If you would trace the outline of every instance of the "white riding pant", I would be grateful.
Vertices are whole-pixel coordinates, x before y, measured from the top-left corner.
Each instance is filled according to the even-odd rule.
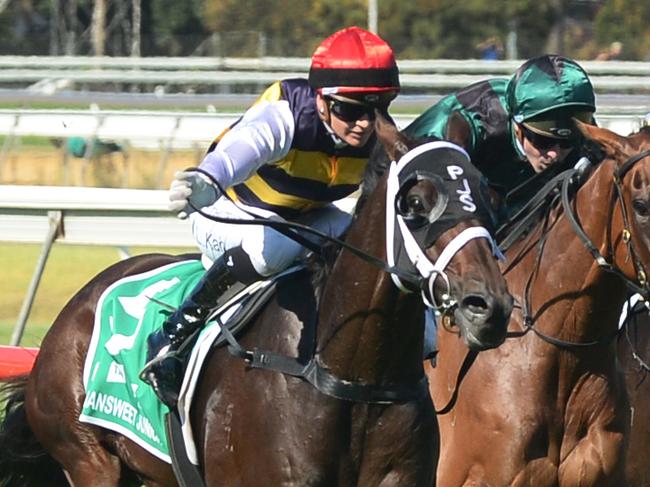
[[[307,255],[310,251],[297,242],[269,227],[257,224],[246,225],[221,223],[210,220],[197,213],[191,213],[190,218],[194,237],[203,254],[213,261],[219,258],[228,250],[240,247],[249,257],[256,272],[262,276],[266,276],[282,271],[290,266],[294,261]],[[296,218],[294,222],[307,225],[330,236],[339,237],[347,228],[351,222],[351,215],[332,204],[324,207],[311,210]],[[242,220],[249,220],[255,217],[282,221],[286,221],[274,213],[269,211],[234,203],[222,195],[213,205],[202,209],[206,213],[221,217]],[[317,243],[320,238],[302,232],[303,236]]]

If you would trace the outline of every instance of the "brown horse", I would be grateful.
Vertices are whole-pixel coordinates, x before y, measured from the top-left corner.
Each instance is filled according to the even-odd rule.
[[[630,406],[630,431],[629,444],[626,457],[626,479],[630,487],[645,487],[650,486],[650,464],[648,460],[650,455],[650,315],[647,308],[639,303],[628,316],[618,340],[618,355],[626,383]]]
[[[322,393],[306,381],[274,371],[253,369],[221,347],[212,351],[199,384],[191,415],[205,485],[239,486],[278,485],[323,486],[431,486],[437,452],[435,414],[426,388],[422,363],[424,307],[420,293],[400,293],[387,272],[344,249],[336,257],[327,276],[317,281],[307,271],[279,281],[276,295],[256,317],[241,342],[247,349],[258,347],[295,357],[310,358],[315,340],[315,358],[320,367],[336,379],[343,389],[353,387],[377,392],[406,391],[393,400],[338,399]],[[163,255],[149,255],[129,259],[109,267],[81,289],[63,309],[43,341],[36,364],[25,384],[15,384],[4,391],[10,393],[0,442],[0,460],[0,481],[10,479],[9,485],[38,485],[37,473],[46,479],[42,485],[65,485],[61,470],[74,486],[112,487],[120,485],[176,486],[172,468],[120,434],[78,421],[85,395],[82,379],[83,362],[90,342],[96,303],[103,290],[117,280],[179,259]],[[428,279],[424,296],[454,316],[470,347],[479,349],[502,344],[513,302],[494,256],[491,239],[473,238],[455,252],[444,272]],[[398,192],[400,210],[414,227],[414,234],[429,238],[428,230],[447,214],[434,214],[457,197],[450,183],[423,171],[415,171]],[[374,182],[369,176],[363,184],[368,195],[346,237],[347,243],[385,260],[387,177]],[[486,224],[479,211],[469,218],[451,222],[437,238],[419,248],[433,262],[462,231]],[[398,160],[409,148],[395,127],[378,118],[377,133],[393,160]],[[476,188],[477,176],[468,167],[465,182]],[[318,318],[316,338],[310,335],[308,323]],[[483,200],[475,193],[474,202],[480,211]]]
[[[432,397],[438,411],[441,442],[438,469],[438,484],[447,487],[476,485],[505,486],[624,486],[624,458],[630,420],[624,381],[617,367],[616,340],[618,317],[627,292],[626,286],[647,293],[646,270],[650,268],[650,155],[650,132],[643,131],[626,138],[604,129],[581,124],[580,131],[603,159],[572,198],[573,184],[567,180],[566,207],[553,204],[543,220],[509,249],[503,271],[516,304],[509,326],[509,337],[501,347],[478,354],[473,364],[456,337],[440,328],[438,367],[426,367]],[[578,221],[572,225],[570,214]]]

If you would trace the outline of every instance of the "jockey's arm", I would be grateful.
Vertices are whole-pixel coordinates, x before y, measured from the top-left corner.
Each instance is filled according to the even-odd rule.
[[[262,165],[280,160],[289,152],[293,138],[295,125],[293,115],[287,102],[282,100],[274,102],[261,102],[251,107],[235,125],[223,136],[214,149],[206,155],[199,167],[213,176],[224,189],[240,183],[249,178]]]

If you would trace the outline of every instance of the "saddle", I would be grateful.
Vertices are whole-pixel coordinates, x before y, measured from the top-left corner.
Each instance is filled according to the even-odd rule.
[[[167,463],[171,462],[165,428],[165,419],[169,409],[161,403],[150,388],[141,382],[138,375],[146,360],[146,337],[162,324],[166,313],[180,303],[206,271],[198,260],[188,260],[168,264],[157,269],[124,278],[108,287],[98,300],[93,334],[84,366],[83,379],[86,396],[79,419],[83,422],[100,425],[121,432],[143,448]],[[219,337],[222,328],[229,339],[243,333],[251,319],[272,297],[276,289],[276,282],[286,273],[269,280],[256,283],[244,289],[243,285],[234,285],[221,300],[224,304],[213,312],[213,319],[192,341],[202,347],[199,354],[189,346],[187,352],[187,360],[197,376],[200,369],[198,358],[204,359],[210,349],[226,344],[226,337]],[[186,377],[183,383],[187,392],[193,392],[189,387],[193,383]],[[206,333],[212,341],[204,341]]]
[[[252,322],[254,317],[265,305],[276,292],[278,277],[267,283],[257,283],[247,286],[242,283],[235,283],[220,297],[219,301],[222,305],[217,305],[212,312],[208,321],[212,320],[230,307],[238,303],[242,303],[221,327],[221,332],[211,344],[209,349],[219,348],[231,342],[231,353],[237,354],[232,348],[232,342],[236,343],[235,338],[241,336]],[[184,382],[178,410],[169,412],[165,419],[165,428],[169,445],[169,451],[172,468],[180,487],[200,487],[204,486],[200,470],[197,465],[196,451],[194,450],[192,434],[189,424],[189,406],[191,402],[191,394],[187,396],[186,380]],[[190,360],[190,353],[184,353],[184,366],[187,367]],[[196,342],[194,338],[188,342]]]

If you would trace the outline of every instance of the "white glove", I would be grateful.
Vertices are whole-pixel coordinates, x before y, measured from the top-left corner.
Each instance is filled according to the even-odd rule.
[[[190,213],[196,211],[188,205],[190,201],[194,207],[201,208],[213,204],[221,194],[219,190],[204,176],[201,173],[195,172],[180,171],[175,173],[175,178],[170,185],[169,202],[168,207],[170,211],[177,213],[177,217],[181,219],[186,219]]]

